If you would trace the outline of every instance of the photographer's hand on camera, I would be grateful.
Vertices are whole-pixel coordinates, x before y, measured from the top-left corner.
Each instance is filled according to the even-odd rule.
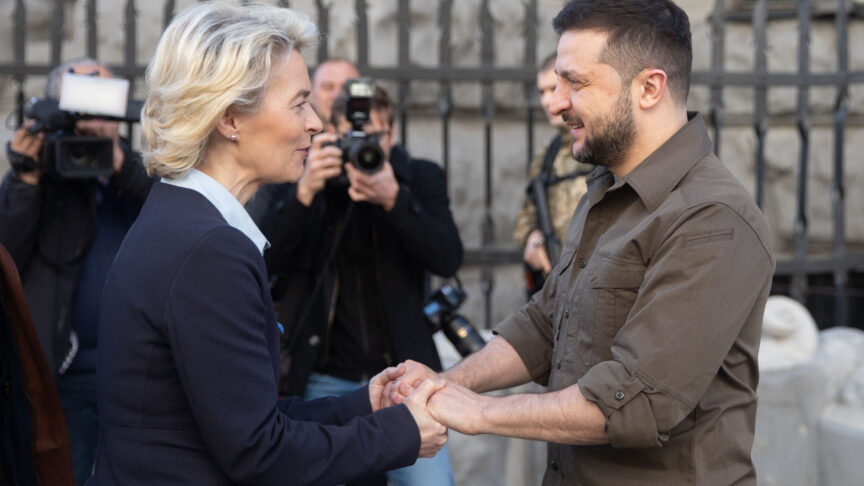
[[[312,145],[306,160],[304,172],[297,184],[297,199],[305,206],[309,207],[318,193],[325,187],[327,180],[339,176],[342,171],[342,151],[336,146],[322,146],[322,144],[335,142],[338,138],[337,134],[329,133],[321,133],[313,138]]]
[[[27,122],[15,132],[9,146],[9,150],[18,155],[31,158],[38,163],[43,144],[44,136],[44,132],[39,132],[35,134],[31,134],[28,130],[34,123],[32,120]],[[38,185],[41,178],[42,172],[38,170],[22,171],[15,173],[21,181],[31,185]]]
[[[357,169],[350,164],[345,164],[345,168],[350,184],[348,191],[349,197],[353,200],[359,202],[367,202],[381,206],[386,211],[390,211],[395,205],[399,191],[399,185],[389,161],[385,161],[380,170],[372,174],[365,173]]]

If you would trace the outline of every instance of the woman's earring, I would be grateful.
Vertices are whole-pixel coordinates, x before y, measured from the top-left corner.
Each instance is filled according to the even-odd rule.
[[[232,134],[230,137],[230,139],[232,142],[236,142],[237,140],[237,136],[236,134]]]

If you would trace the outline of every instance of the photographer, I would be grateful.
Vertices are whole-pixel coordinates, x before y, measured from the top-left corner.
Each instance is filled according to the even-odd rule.
[[[255,218],[272,246],[265,254],[269,275],[276,281],[273,288],[279,321],[284,323],[283,366],[279,392],[300,395],[308,399],[326,395],[342,395],[358,388],[384,366],[410,358],[423,362],[435,370],[442,367],[422,310],[426,294],[426,271],[447,277],[454,275],[462,260],[462,245],[450,211],[444,172],[435,163],[412,158],[404,148],[394,143],[393,102],[381,87],[375,89],[363,133],[371,140],[378,139],[384,162],[375,170],[344,161],[344,152],[336,146],[337,134],[320,134],[313,139],[303,175],[297,183],[269,187],[271,204],[263,217]],[[454,484],[445,445],[435,458],[418,460],[415,466],[387,473],[392,485]],[[344,140],[352,128],[345,111],[357,102],[343,95],[334,101],[332,122]]]
[[[6,148],[12,169],[7,173],[0,187],[0,240],[9,250],[21,274],[26,300],[49,366],[54,373],[65,414],[71,442],[76,484],[81,484],[91,472],[98,431],[95,376],[97,323],[102,291],[109,266],[126,232],[132,223],[153,182],[145,173],[139,162],[140,158],[118,134],[118,123],[92,119],[78,121],[75,125],[76,134],[111,140],[113,147],[113,173],[109,177],[65,178],[41,164],[46,133],[32,134],[27,130],[35,125],[33,119],[17,130]],[[59,96],[63,75],[69,73],[112,77],[107,68],[92,59],[78,58],[60,65],[50,73],[45,97],[56,100]]]
[[[330,131],[330,121],[332,117],[332,106],[334,101],[340,94],[347,79],[361,77],[358,69],[351,61],[341,58],[329,58],[320,62],[313,74],[310,100],[324,123],[326,130]]]

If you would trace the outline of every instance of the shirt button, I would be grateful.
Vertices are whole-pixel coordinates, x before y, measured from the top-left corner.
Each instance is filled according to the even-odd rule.
[[[564,318],[567,319],[569,318],[569,308],[565,308],[564,311]]]
[[[579,262],[579,267],[581,268],[585,268],[587,265],[587,261],[584,259],[580,259]]]
[[[321,338],[317,335],[314,335],[310,337],[308,341],[310,346],[317,346],[320,342]]]
[[[552,469],[552,470],[557,471],[559,468],[559,466],[556,460],[554,458],[552,461],[551,459],[550,465]]]
[[[623,391],[621,390],[617,390],[615,394],[615,398],[620,401],[621,399],[622,401],[625,397],[625,395]]]
[[[557,360],[556,363],[556,369],[560,369],[561,367],[561,360]]]

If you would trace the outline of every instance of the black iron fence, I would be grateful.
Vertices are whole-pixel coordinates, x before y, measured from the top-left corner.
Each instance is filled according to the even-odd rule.
[[[771,88],[781,87],[797,89],[797,109],[793,116],[800,143],[793,252],[778,262],[774,292],[787,294],[809,305],[821,325],[864,325],[864,255],[850,250],[846,229],[847,217],[845,175],[846,164],[861,164],[862,160],[847,161],[844,153],[850,115],[850,86],[864,86],[864,70],[850,70],[849,22],[864,19],[864,7],[849,0],[819,1],[816,9],[810,0],[793,2],[717,0],[709,21],[711,31],[710,68],[693,72],[693,85],[710,91],[707,118],[712,126],[715,149],[719,152],[728,124],[742,121],[729,119],[724,109],[724,96],[729,88],[742,86],[754,89],[750,122],[757,142],[752,154],[756,201],[762,205],[766,184],[766,138],[777,115],[769,111],[768,95]],[[498,32],[491,9],[495,7],[495,1],[479,0],[479,65],[468,67],[453,64],[451,37],[454,0],[437,0],[438,33],[437,66],[425,67],[412,62],[410,51],[412,31],[412,1],[396,0],[398,28],[397,63],[389,67],[370,64],[370,23],[367,17],[370,1],[354,0],[351,13],[356,19],[356,62],[363,73],[396,84],[402,142],[409,144],[408,129],[412,116],[412,83],[430,81],[438,84],[437,100],[433,105],[441,125],[442,164],[449,174],[451,167],[451,124],[454,114],[453,83],[477,83],[480,88],[479,114],[483,125],[483,210],[480,245],[466,250],[466,265],[480,267],[487,328],[491,323],[491,299],[495,267],[521,262],[521,252],[511,246],[496,244],[494,235],[493,200],[494,142],[492,133],[498,107],[492,89],[499,82],[521,83],[524,96],[519,111],[525,123],[526,160],[535,152],[534,120],[539,118],[534,92],[535,67],[538,59],[538,32],[540,25],[538,0],[519,0],[524,16],[522,32]],[[63,59],[63,31],[66,0],[55,0],[51,26],[50,61],[42,63],[29,62],[26,55],[28,9],[25,0],[14,0],[13,29],[0,43],[12,47],[12,61],[0,63],[0,76],[15,79],[17,101],[23,102],[28,78],[44,76]],[[811,194],[808,185],[812,161],[811,135],[813,127],[810,88],[826,86],[836,88],[832,121],[834,138],[832,184],[829,194]],[[797,72],[776,72],[768,69],[767,29],[775,19],[798,19]],[[136,49],[141,1],[125,0],[123,27],[125,42],[123,62],[109,65],[117,76],[140,82],[148,59],[138,59]],[[810,70],[810,37],[812,20],[825,21],[832,18],[836,32],[836,71],[816,73]],[[809,197],[830,198],[832,221],[831,251],[829,255],[813,256],[809,243],[808,201]],[[752,24],[753,44],[734,47],[754,50],[752,69],[732,71],[726,67],[727,31],[731,22]],[[515,68],[496,65],[495,35],[521,35],[522,41],[521,64]],[[311,9],[308,13],[326,37],[335,7],[331,1],[297,2],[283,0],[273,3],[299,9],[301,3]],[[86,26],[86,56],[99,58],[99,26],[96,0],[83,0]],[[176,1],[165,0],[161,10],[162,24],[166,26],[178,8]],[[317,54],[319,60],[329,57],[329,43],[321,42]]]

